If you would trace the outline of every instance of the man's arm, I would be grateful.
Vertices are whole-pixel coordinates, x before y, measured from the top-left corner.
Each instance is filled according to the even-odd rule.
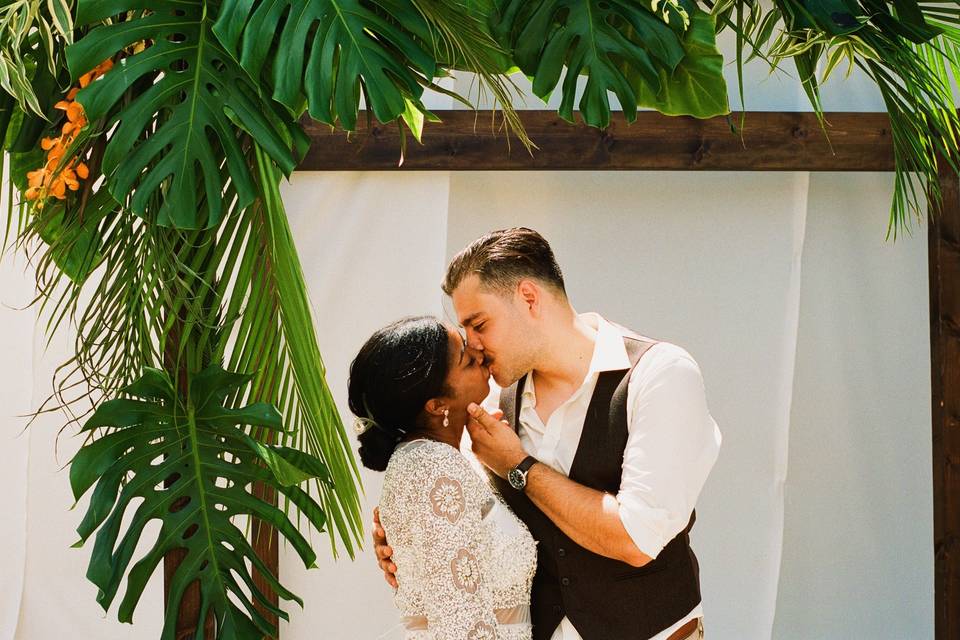
[[[398,588],[398,582],[395,574],[397,569],[395,564],[392,561],[392,549],[387,543],[384,531],[380,522],[379,515],[379,508],[377,506],[374,511],[374,523],[372,531],[372,535],[375,551],[379,566],[384,572],[384,580],[394,588]]]
[[[657,352],[659,362],[655,368],[646,368],[642,377],[634,370],[628,399],[629,435],[624,456],[620,490],[616,497],[582,486],[544,464],[535,464],[529,470],[526,492],[533,502],[568,536],[580,545],[596,553],[641,567],[658,555],[665,545],[685,527],[709,472],[716,461],[722,437],[707,407],[703,381],[697,363],[680,347],[666,345]],[[502,478],[526,456],[516,433],[508,426],[486,415],[481,409],[468,425],[477,457]]]
[[[543,463],[538,463],[529,468],[525,492],[535,505],[569,537],[581,546],[595,553],[639,567],[649,562],[651,558],[640,551],[625,529],[618,513],[618,503],[614,496],[584,486],[555,471]],[[476,405],[470,405],[472,419],[468,425],[474,452],[481,461],[502,478],[527,456],[516,433],[506,424],[498,420]]]
[[[619,560],[636,567],[641,567],[653,559],[636,546],[623,525],[619,513],[619,506],[615,496],[589,488],[574,481],[542,463],[532,465],[528,473],[525,493],[537,507],[569,537],[580,546],[602,556]]]

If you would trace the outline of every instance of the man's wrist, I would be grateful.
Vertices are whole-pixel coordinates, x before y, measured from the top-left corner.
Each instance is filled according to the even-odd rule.
[[[524,450],[511,456],[501,475],[502,478],[506,479],[511,470],[515,469],[519,465],[527,458],[528,455]]]
[[[525,454],[522,460],[508,470],[506,478],[511,486],[519,491],[525,491],[528,478],[528,474],[530,470],[538,461],[535,457]]]

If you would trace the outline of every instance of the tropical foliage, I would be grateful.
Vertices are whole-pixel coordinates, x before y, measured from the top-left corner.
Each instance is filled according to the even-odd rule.
[[[253,605],[253,601],[285,618],[255,583],[250,568],[255,566],[282,598],[301,601],[275,579],[236,523],[238,515],[258,518],[276,528],[292,545],[308,568],[316,558],[307,540],[281,510],[251,496],[250,485],[259,481],[279,491],[301,510],[311,525],[321,530],[325,524],[322,508],[297,484],[314,477],[329,482],[328,470],[317,458],[289,447],[263,444],[249,434],[250,429],[276,433],[283,430],[280,413],[269,403],[257,403],[233,409],[223,404],[232,391],[249,381],[252,376],[230,373],[214,364],[193,376],[186,394],[181,396],[166,372],[148,367],[141,378],[121,391],[127,397],[104,401],[84,426],[84,431],[107,428],[111,431],[80,449],[71,464],[70,481],[77,500],[96,483],[86,514],[78,528],[82,543],[99,528],[87,577],[99,587],[98,602],[107,609],[116,596],[124,574],[129,576],[118,619],[129,622],[147,582],[167,553],[180,548],[187,552],[170,580],[171,599],[179,602],[191,581],[200,581],[202,620],[211,612],[219,623],[219,638],[243,638],[274,634],[269,622]],[[162,522],[155,544],[135,565],[129,566],[146,524],[154,518]],[[175,639],[177,609],[168,608],[161,638]],[[135,498],[142,498],[117,545],[125,513]]]
[[[167,586],[171,596],[162,637],[172,636],[184,587],[199,582],[202,616],[212,615],[219,638],[257,638],[274,632],[264,612],[285,616],[253,583],[251,569],[266,572],[240,528],[252,518],[273,524],[309,567],[315,558],[299,526],[326,531],[334,554],[353,554],[362,536],[359,474],[325,377],[301,267],[279,192],[279,181],[296,167],[310,143],[300,124],[304,117],[353,131],[364,107],[372,116],[420,139],[435,116],[424,105],[425,90],[444,91],[467,105],[492,100],[507,133],[536,153],[513,108],[521,74],[544,101],[559,90],[559,116],[600,128],[610,124],[613,97],[631,123],[640,107],[703,119],[731,112],[716,37],[728,28],[734,33],[741,103],[744,64],[757,57],[797,77],[817,114],[823,115],[819,87],[844,62],[876,82],[890,115],[897,167],[889,228],[894,234],[920,215],[923,196],[937,198],[938,163],[958,167],[958,121],[951,87],[960,66],[960,3],[904,0],[626,0],[0,0],[0,136],[12,194],[2,248],[14,246],[32,257],[47,335],[52,337],[68,318],[76,333],[74,353],[53,378],[53,392],[38,413],[62,409],[86,438],[70,469],[76,499],[91,495],[79,532],[81,544],[95,535],[88,572],[108,610],[128,578],[117,615],[128,622],[159,560],[175,551],[183,557]],[[476,95],[452,94],[440,81],[458,72],[476,75]],[[146,556],[135,560],[132,553],[151,519],[161,524]],[[269,586],[284,600],[300,601],[270,577]],[[137,502],[129,525],[120,523]]]

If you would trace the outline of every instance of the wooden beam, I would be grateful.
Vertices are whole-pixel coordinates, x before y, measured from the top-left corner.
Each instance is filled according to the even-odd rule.
[[[747,112],[742,139],[730,128],[740,122],[740,114],[703,120],[662,115],[656,112],[640,112],[636,121],[628,126],[621,113],[613,113],[611,125],[603,130],[567,123],[551,111],[519,111],[527,133],[538,147],[531,156],[515,138],[508,149],[505,135],[491,132],[492,113],[453,110],[436,112],[443,122],[426,124],[421,145],[408,133],[405,161],[400,167],[400,134],[397,124],[384,125],[374,121],[369,127],[362,113],[358,131],[352,134],[304,119],[302,123],[313,142],[298,170],[621,170],[849,171],[893,171],[893,146],[887,113],[827,112],[829,141],[813,113],[787,112]]]
[[[931,207],[928,219],[928,250],[930,290],[933,479],[934,543],[935,640],[953,640],[960,637],[960,182],[945,161],[941,161],[940,184],[943,200],[941,208]]]

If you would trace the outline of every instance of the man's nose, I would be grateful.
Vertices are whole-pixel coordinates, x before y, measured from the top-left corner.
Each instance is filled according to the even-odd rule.
[[[468,329],[466,332],[466,343],[467,347],[476,351],[481,352],[483,351],[483,347],[482,343],[476,333]]]

